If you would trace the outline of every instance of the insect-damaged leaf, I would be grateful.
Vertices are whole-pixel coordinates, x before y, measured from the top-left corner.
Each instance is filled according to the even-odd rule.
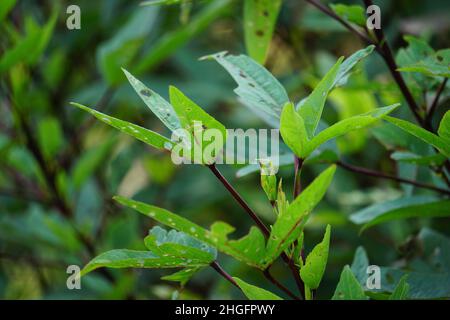
[[[309,254],[306,259],[305,263],[300,270],[300,275],[302,279],[309,289],[317,289],[319,286],[325,270],[328,258],[330,238],[331,229],[330,225],[327,225],[325,234],[321,243],[317,244]]]
[[[244,0],[244,26],[245,40],[247,51],[251,57],[259,63],[264,65],[275,26],[275,25],[282,1],[280,0]]]
[[[168,128],[172,131],[174,131],[182,127],[181,126],[180,121],[172,105],[155,92],[148,88],[140,81],[130,74],[127,70],[123,69],[123,71],[127,77],[130,83],[136,92],[144,102],[150,109],[164,124]]]
[[[245,295],[249,300],[283,300],[283,299],[276,295],[264,289],[251,285],[240,279],[236,277],[233,277],[233,278],[239,286]]]
[[[263,235],[256,227],[252,227],[246,236],[237,240],[229,240],[227,235],[234,231],[234,228],[228,224],[223,222],[216,222],[211,226],[211,230],[207,230],[200,226],[180,216],[161,208],[132,200],[123,197],[117,196],[114,199],[123,205],[132,208],[145,215],[148,216],[162,224],[182,232],[198,240],[208,244],[229,255],[240,261],[244,262],[250,265],[258,268],[262,268],[263,260],[265,253],[265,240]]]
[[[301,233],[308,216],[316,205],[320,202],[332,180],[336,167],[332,165],[318,176],[294,201],[290,204],[285,212],[279,214],[275,223],[272,227],[271,233],[267,244],[266,255],[266,265],[270,264],[277,257],[292,243],[297,240]]]
[[[239,86],[234,91],[240,97],[240,101],[273,127],[278,127],[281,111],[283,107],[289,100],[286,91],[276,78],[267,70],[262,66],[249,57],[244,55],[235,56],[225,52],[221,52],[204,58],[214,58],[219,64],[223,66],[234,79]]]
[[[141,127],[132,123],[115,118],[107,115],[85,106],[77,103],[70,103],[73,105],[83,110],[88,112],[103,122],[127,134],[132,136],[141,141],[159,149],[169,149],[173,146],[173,142],[165,137],[157,133],[147,129]]]

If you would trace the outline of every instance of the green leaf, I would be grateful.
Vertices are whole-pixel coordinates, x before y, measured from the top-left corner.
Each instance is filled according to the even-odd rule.
[[[156,41],[155,45],[151,46],[146,54],[141,57],[136,65],[132,70],[134,74],[139,75],[151,70],[162,61],[175,52],[193,37],[205,29],[214,21],[224,13],[233,0],[215,0],[210,3],[190,20],[189,24],[180,26],[179,28],[166,34]]]
[[[322,278],[325,271],[328,258],[330,238],[331,228],[328,224],[326,228],[325,234],[321,243],[317,244],[309,254],[306,259],[305,263],[300,270],[300,275],[302,279],[309,289],[317,289],[319,286]]]
[[[168,128],[172,131],[182,128],[181,127],[180,121],[172,105],[155,92],[148,88],[140,81],[130,74],[127,70],[123,69],[123,73],[124,72],[128,80],[136,92],[144,102],[150,109],[164,124]]]
[[[304,159],[307,155],[306,153],[307,149],[307,145],[309,141],[306,130],[305,126],[304,121],[300,115],[296,112],[293,103],[287,103],[283,109],[281,114],[280,125],[280,132],[283,140],[290,149],[300,158]]]
[[[359,5],[353,5],[335,4],[331,4],[330,6],[335,13],[342,18],[347,21],[355,24],[359,26],[364,27],[366,26],[366,18],[365,11],[363,7]]]
[[[214,59],[227,70],[239,86],[234,91],[239,97],[241,102],[257,115],[274,127],[278,127],[280,115],[283,107],[289,100],[287,93],[283,87],[273,75],[262,66],[247,56],[243,55],[236,56],[228,54],[227,52],[222,52],[205,57]]]
[[[402,162],[410,163],[420,165],[433,166],[437,166],[441,165],[445,162],[446,158],[445,156],[439,153],[433,154],[434,155],[423,156],[410,152],[404,152],[399,151],[391,153],[391,158],[397,161]]]
[[[161,5],[170,5],[179,4],[184,1],[187,1],[185,0],[151,0],[149,1],[145,1],[140,3],[140,6],[144,6]]]
[[[421,60],[408,64],[404,64],[399,70],[403,72],[416,72],[421,73],[427,76],[436,77],[450,77],[450,66],[449,68],[450,60],[450,49],[446,49],[431,53],[428,57],[426,57]]]
[[[184,286],[192,277],[197,272],[203,268],[201,267],[192,267],[194,268],[189,268],[183,269],[174,273],[173,274],[161,277],[162,280],[172,281],[176,282],[180,282],[181,286]]]
[[[318,84],[314,89],[312,93],[306,98],[301,101],[297,106],[298,112],[305,122],[305,126],[307,134],[310,139],[314,136],[315,132],[322,114],[323,108],[328,95],[334,84],[340,67],[343,60],[342,56],[337,62],[328,72],[324,77]]]
[[[281,0],[244,0],[244,30],[246,47],[250,57],[251,57],[260,64],[264,64],[266,59],[270,43],[282,2]]]
[[[438,135],[448,144],[450,144],[450,110],[444,114],[444,115],[439,125],[438,131]]]
[[[395,104],[393,105],[377,109],[364,114],[359,115],[342,120],[323,130],[310,140],[306,145],[303,152],[303,156],[307,157],[309,155],[323,143],[329,140],[345,134],[368,126],[374,123],[397,108],[400,104]]]
[[[283,300],[283,299],[276,295],[264,289],[251,285],[236,277],[232,277],[237,283],[245,295],[249,300]]]
[[[403,275],[405,276],[402,276],[399,282],[392,293],[389,297],[389,300],[406,300],[408,297],[410,287],[408,283],[406,281],[408,277],[408,275]]]
[[[320,202],[331,182],[337,166],[332,165],[320,174],[294,201],[290,204],[285,212],[279,214],[276,221],[272,227],[271,233],[267,244],[266,255],[266,264],[268,265],[295,241],[300,235],[309,215],[316,205]]]
[[[216,222],[211,226],[211,230],[207,230],[200,226],[180,216],[161,208],[132,200],[119,196],[113,198],[123,205],[132,208],[145,215],[157,221],[162,224],[182,232],[198,240],[208,244],[229,255],[240,261],[244,262],[252,266],[263,269],[263,259],[265,255],[265,240],[263,234],[256,227],[252,227],[247,235],[237,240],[229,240],[227,235],[234,231],[234,228],[228,224],[223,222]]]
[[[331,300],[368,300],[364,293],[363,289],[357,279],[356,279],[349,266],[347,264],[344,268],[341,274],[339,282],[337,286],[334,294]]]
[[[38,139],[40,147],[43,153],[45,158],[49,161],[56,155],[62,146],[64,142],[64,136],[60,124],[57,119],[51,117],[47,117],[38,122]]]
[[[357,224],[364,224],[361,231],[378,224],[397,219],[404,219],[416,217],[420,218],[431,217],[443,217],[450,216],[450,200],[439,200],[438,198],[430,196],[416,196],[412,197],[406,197],[376,204],[350,215],[350,220]]]
[[[357,51],[350,56],[342,62],[340,66],[333,85],[332,87],[341,86],[346,83],[346,82],[351,70],[354,68],[357,63],[372,53],[375,47],[374,45],[370,45],[363,49]]]
[[[4,21],[3,20],[8,14],[12,9],[16,3],[16,0],[2,0],[0,4],[0,22]]]
[[[388,116],[384,116],[383,118],[393,124],[412,135],[420,139],[425,142],[430,144],[436,148],[447,157],[450,157],[450,145],[447,140],[442,138],[420,127],[407,121],[395,118]]]
[[[88,112],[103,122],[129,135],[130,135],[143,142],[158,149],[171,149],[173,144],[170,140],[153,131],[143,128],[139,126],[107,115],[80,104],[71,102],[71,104],[83,110]]]
[[[203,262],[196,261],[192,259],[168,257],[159,257],[153,253],[148,251],[140,251],[124,249],[118,249],[105,252],[99,255],[93,259],[82,269],[81,274],[82,276],[100,267],[119,268],[181,268],[179,267],[188,268],[204,266]]]
[[[275,172],[274,174],[274,169],[273,165],[271,161],[260,161],[261,171],[261,185],[269,201],[274,202],[277,198],[277,178]]]

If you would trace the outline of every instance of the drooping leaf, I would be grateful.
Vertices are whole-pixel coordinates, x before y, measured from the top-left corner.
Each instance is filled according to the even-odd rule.
[[[403,275],[405,276],[402,276],[399,282],[392,293],[389,297],[389,300],[406,300],[408,296],[410,287],[408,283],[406,281],[408,277],[408,275]]]
[[[288,96],[284,88],[272,74],[262,66],[247,56],[243,55],[235,56],[225,52],[221,52],[204,58],[213,58],[227,70],[239,86],[234,91],[240,97],[240,101],[257,115],[264,114],[263,120],[270,119],[270,124],[276,128],[279,124],[279,120],[282,108],[289,100]]]
[[[341,274],[339,282],[337,286],[334,294],[331,300],[367,300],[366,296],[363,289],[348,265],[344,267],[344,268]]]
[[[155,92],[148,88],[140,81],[130,74],[127,70],[123,69],[123,71],[127,77],[130,83],[136,92],[144,102],[150,109],[164,124],[168,128],[172,131],[182,128],[181,127],[180,121],[172,105]]]
[[[298,157],[303,159],[307,150],[307,146],[309,141],[306,130],[305,126],[304,121],[300,115],[296,112],[293,103],[287,103],[283,109],[281,114],[280,125],[280,132],[283,140]]]
[[[392,117],[388,116],[384,116],[383,118],[393,124],[412,135],[420,139],[425,142],[430,144],[436,148],[446,156],[450,158],[450,144],[448,144],[446,140],[414,124],[407,121]]]
[[[162,224],[182,232],[198,240],[208,244],[229,255],[240,261],[244,262],[250,265],[258,268],[262,268],[265,251],[265,240],[263,234],[256,227],[252,227],[247,235],[237,240],[229,240],[227,235],[234,231],[234,228],[225,222],[216,222],[211,226],[211,230],[207,230],[196,224],[180,216],[158,207],[149,205],[122,197],[118,196],[113,198],[123,205],[132,208],[145,215],[157,221]]]
[[[430,217],[443,217],[450,216],[450,200],[439,200],[438,198],[430,196],[416,196],[412,197],[406,197],[375,204],[351,215],[350,220],[357,224],[364,224],[361,230],[364,230],[375,225],[385,222],[398,219],[405,219],[415,217],[421,218]]]
[[[129,135],[130,135],[143,142],[158,149],[168,149],[170,150],[173,144],[170,140],[159,134],[150,130],[146,129],[132,123],[115,118],[107,115],[85,106],[77,103],[70,103],[73,105],[83,110],[88,112],[103,122]]]
[[[366,19],[365,11],[363,7],[359,5],[332,4],[330,6],[335,13],[342,18],[347,21],[363,27],[366,26]]]
[[[336,167],[332,165],[324,171],[287,207],[286,212],[279,214],[276,221],[272,227],[266,250],[266,264],[269,264],[300,236],[304,225],[309,215],[325,194],[327,189],[333,178]]]
[[[329,140],[353,131],[369,126],[394,110],[400,105],[398,104],[393,105],[377,109],[373,111],[360,115],[348,118],[340,121],[325,129],[319,133],[309,141],[306,143],[306,147],[303,152],[303,156],[307,157],[312,152],[322,144]]]
[[[233,277],[233,278],[239,286],[245,295],[249,300],[283,300],[283,299],[276,295],[264,289],[251,285],[236,277]]]
[[[308,255],[304,264],[300,270],[300,275],[302,279],[309,289],[317,289],[319,286],[325,270],[328,258],[331,228],[328,224],[326,228],[325,234],[321,243],[317,244],[313,249]]]
[[[203,262],[190,259],[176,257],[160,257],[149,251],[140,251],[124,249],[118,249],[105,252],[99,255],[93,259],[82,269],[81,274],[82,276],[100,267],[119,268],[194,268],[204,266]]]
[[[246,47],[250,57],[251,57],[260,64],[264,64],[266,59],[267,54],[277,18],[282,2],[281,0],[244,0],[244,30]]]
[[[181,286],[184,286],[192,277],[195,274],[200,270],[203,268],[201,267],[194,267],[192,268],[186,268],[169,275],[161,277],[162,280],[172,281],[176,282],[180,282]]]
[[[322,114],[323,108],[328,95],[334,84],[340,67],[343,60],[342,56],[337,62],[327,73],[317,85],[309,96],[301,101],[297,106],[297,110],[300,115],[304,121],[307,134],[310,139],[314,136],[317,127]]]

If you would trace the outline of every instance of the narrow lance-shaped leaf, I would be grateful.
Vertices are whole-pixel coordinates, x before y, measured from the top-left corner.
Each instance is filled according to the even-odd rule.
[[[85,106],[77,103],[70,103],[73,105],[83,110],[88,112],[103,122],[125,133],[134,137],[139,140],[152,146],[159,149],[172,149],[173,142],[165,137],[157,133],[147,129],[141,127],[132,123],[115,118],[107,115]]]
[[[143,214],[152,218],[160,223],[177,230],[185,233],[196,239],[215,247],[219,250],[241,261],[258,268],[262,268],[263,260],[265,253],[265,239],[261,232],[255,227],[251,228],[249,234],[244,237],[237,240],[229,240],[227,235],[234,231],[233,227],[223,222],[216,222],[211,226],[211,230],[207,230],[200,226],[186,219],[167,210],[154,206],[122,197],[117,196],[113,198],[123,205],[134,209]]]
[[[328,224],[322,242],[315,246],[307,257],[304,265],[300,270],[300,275],[302,279],[309,289],[317,289],[319,286],[325,270],[328,258],[331,228]]]
[[[180,121],[172,105],[155,92],[147,87],[140,81],[130,74],[127,70],[123,69],[123,73],[124,72],[133,88],[140,97],[144,102],[150,109],[164,124],[168,128],[173,132],[181,127]]]
[[[320,132],[307,143],[305,149],[303,150],[303,154],[305,157],[309,155],[322,144],[329,140],[345,134],[368,126],[374,123],[397,108],[400,104],[395,104],[393,105],[377,109],[364,114],[359,115],[345,119],[336,123]]]
[[[140,251],[124,249],[119,249],[115,250],[111,250],[101,254],[93,259],[82,269],[81,274],[82,276],[100,267],[119,268],[181,268],[179,267],[187,268],[204,266],[204,263],[184,258],[164,257],[160,257],[149,251]]]
[[[342,86],[346,82],[351,70],[354,68],[357,63],[372,53],[375,47],[374,45],[370,45],[363,49],[357,51],[343,61],[339,68],[336,78],[332,87],[338,86]]]
[[[296,112],[293,103],[287,103],[283,109],[281,116],[280,123],[280,132],[282,137],[287,146],[300,158],[305,158],[305,153],[309,139],[308,139],[304,121],[302,117]]]
[[[450,144],[450,110],[449,109],[444,115],[440,123],[438,130],[438,135],[442,138],[440,139],[444,139],[447,144]]]
[[[357,279],[355,277],[349,266],[347,264],[344,268],[341,274],[339,282],[337,286],[334,294],[331,300],[368,300],[364,293],[364,291]]]
[[[241,289],[245,295],[249,300],[283,300],[283,299],[276,295],[264,289],[251,285],[240,279],[236,277],[233,277],[233,278]]]
[[[299,237],[309,215],[313,209],[320,201],[325,194],[333,178],[336,167],[332,165],[318,176],[287,208],[286,212],[279,215],[275,223],[272,227],[271,233],[267,244],[266,257],[266,265],[270,264],[278,256],[291,244]]]
[[[328,95],[333,86],[341,64],[343,60],[342,56],[337,62],[328,72],[324,77],[318,84],[314,89],[310,95],[299,103],[297,107],[298,112],[305,122],[305,126],[308,138],[312,138],[314,135],[320,119],[322,114],[323,108]]]
[[[214,59],[227,70],[239,86],[234,91],[240,97],[240,101],[272,126],[277,127],[279,124],[279,120],[282,108],[289,100],[286,90],[272,74],[262,66],[249,57],[244,55],[235,56],[225,52],[221,52],[216,54],[208,56],[202,59],[210,58]]]
[[[383,118],[393,124],[412,135],[420,139],[425,142],[430,144],[436,148],[447,157],[450,157],[450,145],[447,140],[440,137],[414,124],[407,121],[396,118],[388,116],[383,117]]]
[[[245,40],[247,51],[251,57],[259,63],[264,65],[275,26],[275,25],[282,1],[280,0],[244,0],[244,28]]]

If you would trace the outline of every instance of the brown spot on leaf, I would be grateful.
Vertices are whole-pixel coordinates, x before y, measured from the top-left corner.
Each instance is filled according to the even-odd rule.
[[[256,33],[256,35],[260,37],[264,36],[264,31],[260,30],[257,30]]]
[[[141,94],[145,96],[150,97],[151,95],[151,91],[147,89],[144,89],[140,91]]]

